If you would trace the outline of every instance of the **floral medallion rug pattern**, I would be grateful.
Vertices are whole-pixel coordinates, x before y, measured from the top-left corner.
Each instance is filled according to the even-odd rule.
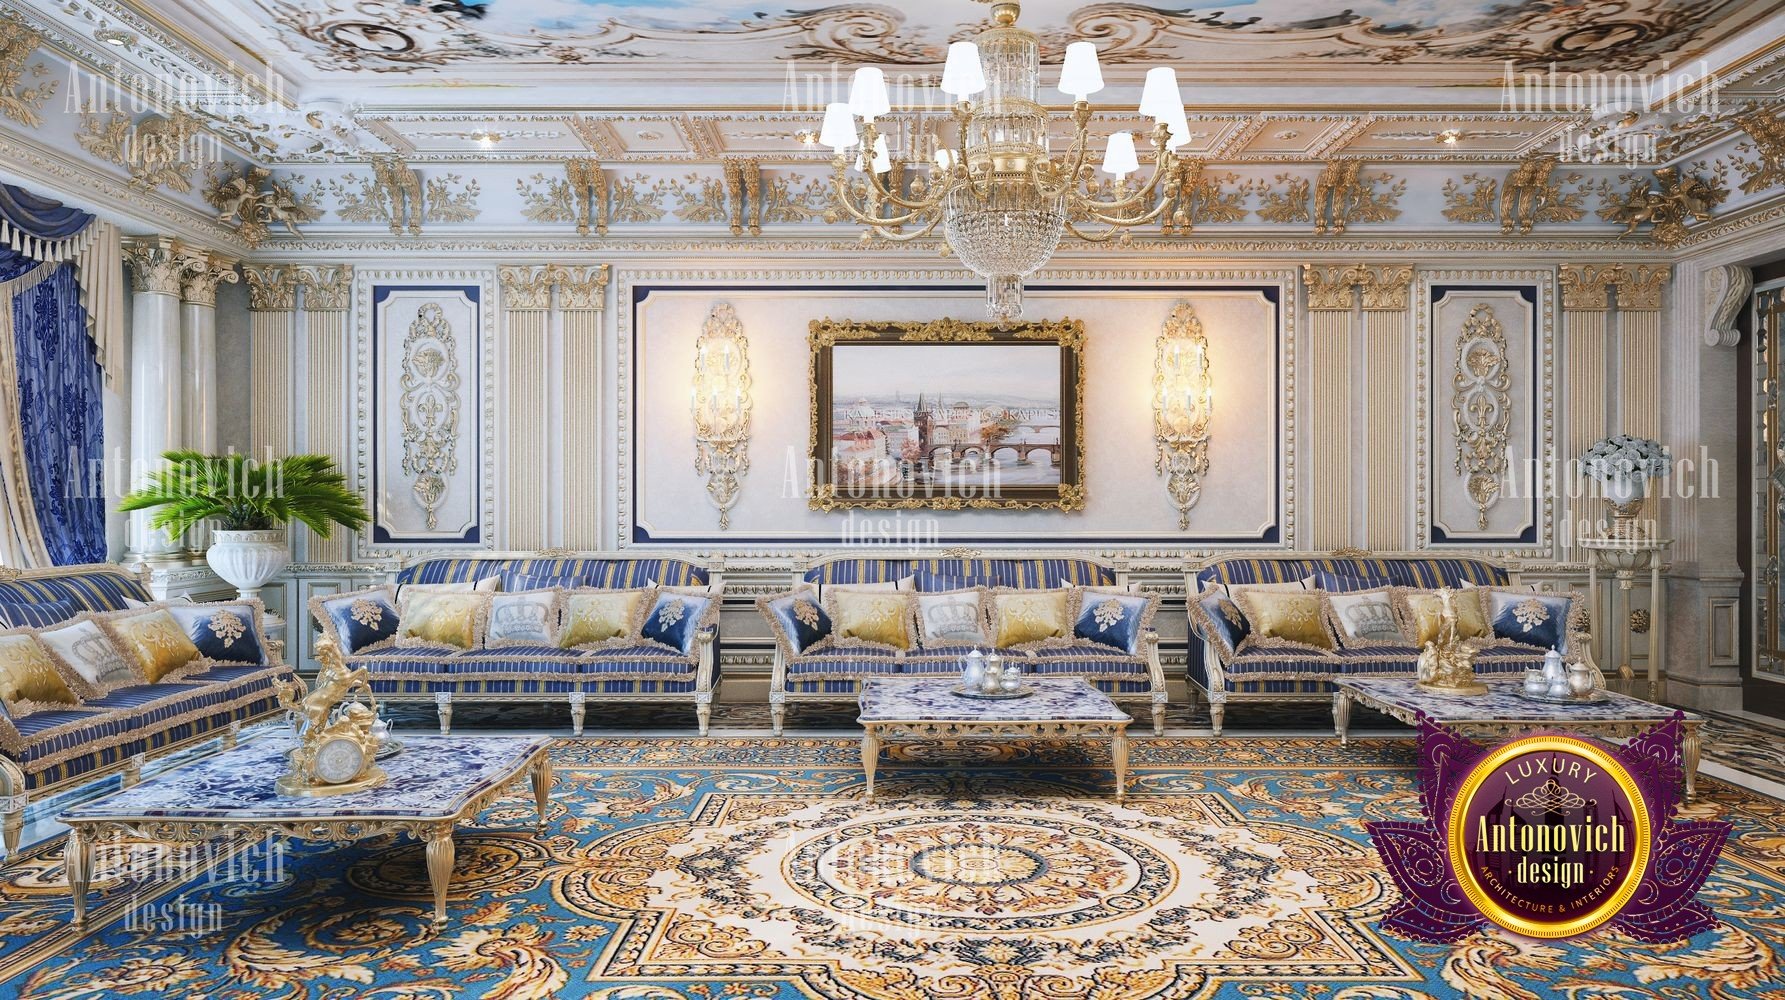
[[[205,854],[138,845],[101,854],[87,931],[73,930],[57,841],[29,850],[0,873],[0,996],[74,999],[101,996],[292,998],[598,997],[604,1000],[712,1000],[729,997],[895,1000],[1157,1000],[1198,997],[1412,1000],[1427,997],[1785,997],[1777,944],[1785,939],[1785,804],[1706,778],[1693,814],[1731,818],[1737,827],[1705,894],[1724,923],[1680,945],[1652,946],[1605,931],[1574,941],[1537,942],[1489,932],[1454,947],[1421,946],[1375,930],[1396,895],[1363,831],[1364,820],[1414,819],[1418,807],[1406,741],[1156,739],[1135,742],[1135,790],[1121,806],[1109,794],[1108,759],[1076,745],[958,748],[900,743],[884,761],[876,801],[863,799],[857,743],[845,739],[566,740],[554,749],[557,785],[546,835],[534,834],[531,793],[520,788],[461,832],[447,927],[433,928],[423,849],[407,839],[374,840],[339,848],[231,843]]]

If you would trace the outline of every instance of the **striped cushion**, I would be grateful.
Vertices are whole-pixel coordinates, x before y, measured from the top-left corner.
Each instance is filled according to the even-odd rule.
[[[788,676],[815,676],[856,677],[870,675],[893,675],[900,672],[901,662],[890,650],[867,648],[850,648],[833,650],[795,658],[787,663]]]
[[[1147,672],[1147,663],[1140,658],[1110,655],[1106,649],[1104,655],[1077,655],[1057,657],[1040,657],[1022,665],[1026,673],[1049,676],[1145,676]]]
[[[0,622],[7,627],[23,627],[42,628],[58,624],[76,615],[79,610],[72,601],[49,601],[38,603],[17,603],[0,601]]]
[[[1216,582],[1228,584],[1293,582],[1314,575],[1317,569],[1344,576],[1387,579],[1393,585],[1429,588],[1444,586],[1459,586],[1465,581],[1480,586],[1502,585],[1509,579],[1506,571],[1485,561],[1466,558],[1415,557],[1397,558],[1356,558],[1322,557],[1318,558],[1258,558],[1224,559],[1201,569],[1196,578],[1203,587]]]
[[[1068,585],[1085,586],[1113,586],[1116,581],[1115,570],[1087,560],[1067,558],[995,559],[930,558],[926,559],[840,559],[824,563],[807,571],[803,579],[820,585],[881,582],[919,575],[990,582],[994,585],[1033,589],[1055,588]]]
[[[706,586],[709,581],[707,569],[696,564],[669,558],[619,559],[569,557],[565,558],[494,559],[458,558],[429,559],[404,568],[398,575],[398,584],[458,582],[508,574],[553,578],[575,578],[585,586],[607,589],[621,589],[647,586],[652,581],[660,585],[686,587]]]
[[[22,737],[29,741],[15,759],[28,771],[32,764],[49,756],[99,740],[137,731],[142,724],[139,718],[128,712],[86,711],[40,711],[13,722]],[[72,721],[80,724],[49,739],[35,739],[37,735]]]
[[[86,701],[86,707],[109,709],[130,713],[137,718],[141,729],[157,729],[176,717],[215,708],[236,698],[241,692],[229,685],[209,683],[162,683],[117,689],[102,699]]]
[[[61,576],[14,580],[0,583],[0,601],[24,604],[64,601],[74,604],[78,610],[105,611],[126,609],[126,598],[147,602],[153,598],[136,578],[115,567],[108,570],[98,570]]]

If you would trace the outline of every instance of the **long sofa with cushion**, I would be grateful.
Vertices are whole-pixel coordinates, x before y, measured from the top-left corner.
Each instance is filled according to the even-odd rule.
[[[717,619],[723,590],[717,573],[694,561],[667,557],[636,558],[609,554],[527,555],[489,554],[470,557],[425,558],[403,566],[393,584],[311,599],[311,609],[320,628],[340,645],[349,666],[366,668],[373,691],[385,702],[434,702],[442,732],[449,733],[454,703],[568,703],[574,732],[583,732],[587,701],[694,703],[701,733],[706,735],[718,678]]]
[[[0,820],[8,853],[17,848],[28,802],[118,772],[127,784],[135,782],[144,761],[210,739],[232,744],[241,725],[280,712],[277,687],[301,683],[281,659],[279,645],[264,634],[264,611],[258,601],[153,603],[141,577],[119,565],[97,564],[7,573],[0,581],[0,617],[8,626],[0,634]]]
[[[1450,588],[1459,631],[1476,650],[1475,671],[1488,680],[1517,678],[1554,648],[1567,659],[1592,663],[1585,605],[1578,594],[1542,593],[1520,586],[1516,571],[1484,559],[1412,555],[1297,554],[1215,557],[1188,571],[1186,585],[1193,640],[1188,648],[1187,677],[1192,697],[1207,696],[1214,734],[1221,735],[1226,705],[1238,702],[1331,702],[1336,678],[1360,676],[1414,676],[1422,645],[1434,636],[1440,617],[1437,588]]]
[[[757,602],[778,641],[769,696],[774,732],[780,734],[791,702],[854,702],[864,677],[954,674],[972,649],[1000,655],[1033,675],[1082,676],[1119,702],[1145,703],[1157,731],[1162,731],[1167,693],[1151,621],[1158,597],[1131,591],[1118,568],[1095,559],[1015,556],[995,558],[832,558],[797,573],[791,590]]]

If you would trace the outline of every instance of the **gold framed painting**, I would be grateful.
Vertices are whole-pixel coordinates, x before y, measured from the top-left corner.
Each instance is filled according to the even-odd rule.
[[[809,330],[811,508],[827,511],[851,508],[998,509],[1083,510],[1084,329],[1077,319],[1003,325],[947,319],[923,322],[853,322],[828,319],[812,321]]]

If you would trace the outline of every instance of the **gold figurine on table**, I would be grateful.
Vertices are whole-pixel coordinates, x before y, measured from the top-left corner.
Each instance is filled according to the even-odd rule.
[[[1431,692],[1458,695],[1485,695],[1489,689],[1476,678],[1473,665],[1474,652],[1459,635],[1455,610],[1453,606],[1454,591],[1448,587],[1437,590],[1440,607],[1440,622],[1434,639],[1426,643],[1417,660],[1418,686]]]
[[[326,796],[375,788],[387,781],[387,773],[374,763],[380,740],[373,734],[377,718],[376,706],[364,668],[348,669],[337,643],[323,638],[315,647],[321,667],[313,687],[306,693],[301,682],[281,684],[276,691],[281,705],[301,720],[298,741],[290,753],[290,770],[276,781],[276,790],[284,796]]]

